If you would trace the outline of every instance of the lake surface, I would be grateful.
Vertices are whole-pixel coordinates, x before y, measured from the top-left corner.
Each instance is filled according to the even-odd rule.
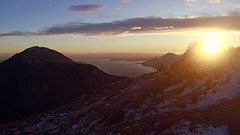
[[[144,61],[135,61],[119,60],[101,59],[75,59],[75,61],[80,62],[82,62],[90,64],[96,66],[103,71],[110,74],[122,76],[133,77],[147,73],[153,72],[156,71],[154,68],[145,66],[142,66],[140,63]]]

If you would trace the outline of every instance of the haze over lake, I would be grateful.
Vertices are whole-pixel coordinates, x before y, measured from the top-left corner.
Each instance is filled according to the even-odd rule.
[[[76,59],[74,60],[78,62],[82,62],[86,63],[91,64],[98,67],[100,69],[107,73],[115,75],[131,77],[133,77],[144,74],[144,73],[148,73],[156,71],[156,70],[151,67],[143,66],[140,63],[144,61],[135,61],[119,60],[101,59]]]

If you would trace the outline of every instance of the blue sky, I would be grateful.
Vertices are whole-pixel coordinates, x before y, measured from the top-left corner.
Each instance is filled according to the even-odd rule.
[[[160,17],[166,17],[186,15],[201,15],[203,9],[205,11],[209,10],[210,14],[217,14],[221,9],[225,10],[227,6],[233,5],[232,6],[240,4],[239,0],[229,0],[221,1],[221,3],[214,3],[210,4],[207,0],[193,2],[187,2],[183,0],[137,0],[130,2],[121,2],[121,0],[0,0],[0,14],[1,18],[0,27],[1,30],[36,30],[54,25],[65,23],[78,21],[83,22],[93,22],[91,23],[106,22],[130,18],[143,17],[153,16]],[[106,5],[106,8],[98,12],[84,13],[74,13],[69,11],[69,7],[73,5],[86,5],[89,4],[102,4]],[[188,6],[188,3],[197,4],[192,6]]]
[[[142,52],[146,51],[150,52],[154,51],[158,52],[175,51],[183,51],[190,41],[198,39],[194,31],[186,34],[186,29],[194,29],[194,25],[186,19],[192,18],[205,17],[226,16],[233,13],[239,13],[240,7],[240,0],[0,0],[0,15],[1,19],[0,24],[0,53],[11,52],[17,52],[23,49],[34,45],[45,46],[62,51],[71,52]],[[232,41],[231,37],[238,42],[239,36],[239,29],[232,29],[236,27],[232,25],[230,30],[228,29],[220,30],[220,32],[231,31],[227,35],[227,40]],[[179,20],[172,20],[168,18],[181,18],[189,22],[191,27],[185,26],[183,31],[178,29],[184,27],[178,24]],[[153,23],[155,31],[153,31],[149,27],[150,22],[164,22],[165,25],[158,25]],[[150,39],[149,44],[153,44],[151,49],[143,44]],[[70,10],[74,5],[77,10],[75,11]],[[79,32],[73,29],[78,26]],[[156,51],[153,47],[159,44]],[[199,33],[201,33],[203,24],[200,24],[201,29]],[[167,22],[175,26],[166,25]],[[155,30],[162,29],[161,33]],[[182,44],[176,47],[175,43]],[[223,25],[215,24],[219,27]],[[206,32],[215,32],[214,28],[214,30]],[[122,27],[126,25],[129,28]],[[118,43],[113,42],[118,40]],[[185,40],[182,40],[183,36]]]

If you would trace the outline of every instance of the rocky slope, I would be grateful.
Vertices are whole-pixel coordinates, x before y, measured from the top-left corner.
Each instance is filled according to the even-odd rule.
[[[62,54],[53,50],[47,48],[41,47],[31,47],[13,56],[9,59],[1,63],[0,64],[0,119],[4,119],[11,120],[22,118],[30,115],[35,113],[39,113],[52,108],[56,106],[65,104],[82,94],[90,92],[90,91],[101,87],[107,84],[124,79],[124,77],[120,77],[107,74],[100,70],[96,67],[88,64],[81,64],[77,63],[66,57]]]
[[[209,68],[209,65],[202,65],[198,68],[191,68],[196,64],[191,57],[187,53],[167,71],[163,72],[156,72],[110,84],[107,86],[88,94],[84,94],[71,103],[53,110],[18,122],[2,125],[0,129],[0,133],[5,134],[110,134],[164,134],[168,135],[177,134],[212,134],[216,135],[239,134],[240,115],[240,85],[239,81],[240,67],[240,49],[230,50],[231,54],[226,60],[222,60],[219,65],[215,65]],[[187,74],[196,71],[201,70],[196,74]],[[189,64],[189,67],[183,67],[182,64]],[[181,74],[180,71],[189,71]]]

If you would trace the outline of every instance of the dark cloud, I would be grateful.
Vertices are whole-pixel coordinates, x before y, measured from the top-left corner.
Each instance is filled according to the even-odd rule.
[[[102,9],[106,8],[106,6],[102,4],[95,4],[91,5],[85,5],[71,6],[69,9],[70,11],[75,12],[80,12],[85,13],[92,12],[96,12]]]
[[[110,18],[110,15],[102,14],[97,14],[97,15],[100,19],[109,18]]]
[[[3,33],[0,33],[1,38],[2,37],[7,36],[33,36],[42,35],[42,34],[35,32],[30,32],[16,31],[12,31],[14,32],[5,33],[7,32]]]
[[[190,31],[203,32],[202,29],[208,29],[212,28],[216,29],[220,29],[228,31],[240,31],[240,15],[232,15],[230,16],[224,16],[206,17],[202,17],[184,16],[177,18],[158,18],[154,17],[148,18],[135,18],[118,21],[115,21],[107,23],[70,23],[62,25],[50,27],[36,32],[24,32],[18,31],[6,33],[1,33],[0,36],[40,36],[53,35],[68,34],[72,34],[84,36],[98,36],[113,35],[136,34],[141,34],[164,33],[181,32]]]

